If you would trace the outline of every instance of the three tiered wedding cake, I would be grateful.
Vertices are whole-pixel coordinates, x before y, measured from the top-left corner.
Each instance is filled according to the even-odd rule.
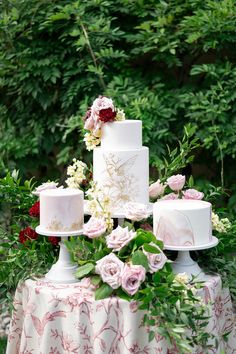
[[[123,209],[125,203],[132,201],[142,203],[148,205],[149,201],[149,149],[142,146],[142,121],[136,120],[124,120],[107,123],[102,126],[101,142],[101,146],[94,149],[93,154],[93,176],[94,180],[103,190],[106,195],[110,197],[113,207],[113,212]]]

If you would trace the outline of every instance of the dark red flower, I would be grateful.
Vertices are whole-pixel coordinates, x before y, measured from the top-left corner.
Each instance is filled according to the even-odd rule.
[[[104,122],[110,122],[114,121],[116,116],[116,112],[111,109],[112,108],[107,108],[105,109],[101,109],[99,112],[99,119]]]
[[[33,240],[38,238],[38,234],[30,227],[26,227],[26,228],[20,231],[19,236],[19,241],[23,244],[28,240]]]
[[[57,246],[60,241],[60,238],[58,237],[53,236],[49,236],[48,239],[51,244],[55,246]]]
[[[39,217],[40,213],[40,202],[38,201],[36,202],[35,202],[33,206],[29,209],[29,215],[33,217]]]

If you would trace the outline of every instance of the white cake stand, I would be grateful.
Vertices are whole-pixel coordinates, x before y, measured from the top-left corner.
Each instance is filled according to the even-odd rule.
[[[216,237],[212,236],[212,241],[209,243],[196,246],[176,246],[164,245],[164,249],[169,250],[178,251],[178,255],[176,259],[172,264],[172,268],[173,270],[176,274],[181,273],[185,273],[190,276],[193,275],[199,279],[200,280],[205,280],[206,275],[205,274],[196,262],[192,259],[190,255],[190,251],[194,251],[208,249],[214,247],[218,244],[219,240]]]
[[[73,231],[61,232],[52,232],[44,229],[40,225],[36,227],[36,233],[46,236],[50,236],[61,237],[61,241],[59,244],[60,246],[59,257],[56,263],[52,265],[51,269],[49,271],[45,276],[45,279],[52,282],[61,283],[74,283],[80,281],[76,278],[75,273],[78,268],[76,264],[72,263],[71,258],[70,260],[70,255],[64,242],[71,236],[75,236],[83,234],[83,229]]]

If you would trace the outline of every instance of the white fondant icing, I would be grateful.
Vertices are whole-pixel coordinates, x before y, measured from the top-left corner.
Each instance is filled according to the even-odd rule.
[[[212,239],[211,205],[210,203],[204,201],[194,200],[170,200],[168,201],[159,201],[154,204],[153,213],[154,234],[155,234],[157,238],[163,240],[165,245],[176,246],[196,246],[209,243]]]
[[[93,176],[94,180],[111,199],[113,208],[113,211],[118,210],[122,210],[125,203],[129,202],[129,201],[142,203],[147,205],[149,201],[149,196],[148,192],[149,184],[149,150],[146,146],[139,149],[131,150],[109,150],[99,147],[94,149],[93,156]]]
[[[142,121],[138,120],[123,120],[125,121],[120,121],[109,123],[105,123],[102,128],[101,147],[108,150],[122,150],[137,149],[142,147]]]
[[[40,225],[44,230],[59,232],[80,230],[83,226],[83,219],[84,215],[83,208],[83,192],[79,190],[66,188],[67,189],[55,189],[42,191],[40,194]]]

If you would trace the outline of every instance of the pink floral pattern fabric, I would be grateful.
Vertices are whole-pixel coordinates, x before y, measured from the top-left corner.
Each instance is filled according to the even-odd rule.
[[[135,302],[128,302],[119,298],[113,297],[99,301],[94,301],[94,290],[90,283],[89,279],[85,279],[81,282],[73,284],[56,284],[41,280],[36,281],[28,280],[24,283],[19,285],[16,292],[14,305],[16,310],[13,312],[6,354],[130,354],[158,354],[177,353],[173,348],[168,348],[164,339],[158,334],[150,344],[148,340],[148,328],[142,327],[141,322],[144,313],[138,310]],[[209,276],[201,295],[206,303],[211,302],[211,319],[209,323],[208,330],[216,335],[220,342],[220,348],[211,351],[212,354],[218,354],[223,350],[225,354],[236,353],[236,332],[233,328],[233,319],[232,306],[228,289],[222,289],[220,276]],[[230,332],[228,342],[224,341],[223,334]],[[196,350],[196,354],[201,354],[201,351]]]

